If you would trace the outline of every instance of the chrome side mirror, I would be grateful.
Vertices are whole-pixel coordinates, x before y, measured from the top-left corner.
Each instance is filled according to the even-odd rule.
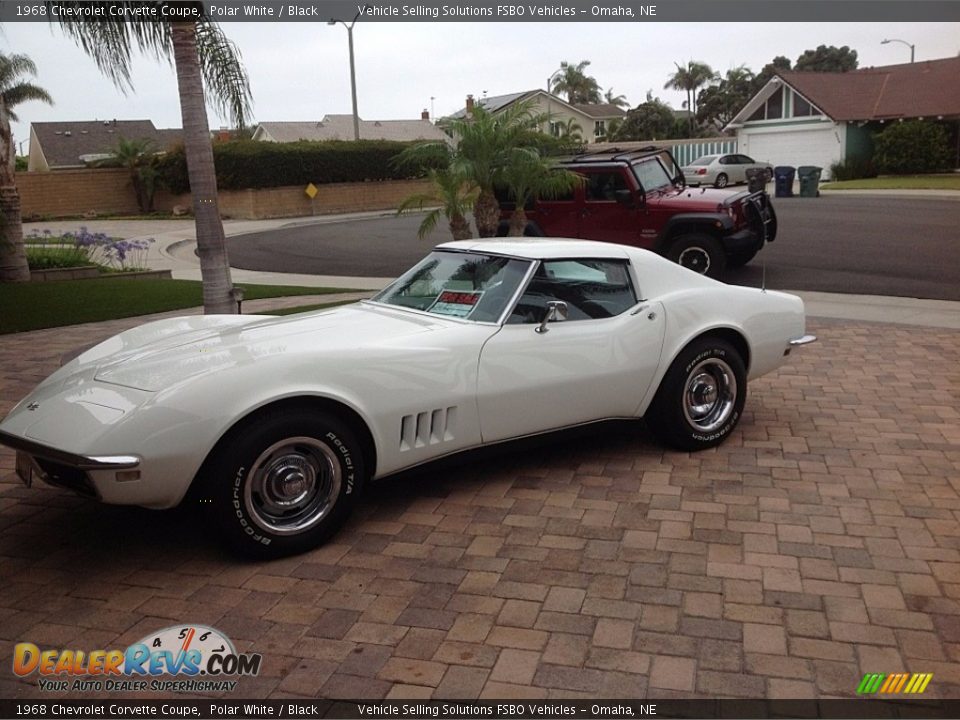
[[[547,324],[550,322],[563,321],[568,318],[569,312],[567,303],[563,301],[547,301],[546,308],[543,318],[540,323],[534,330],[538,333],[545,333],[548,331]]]

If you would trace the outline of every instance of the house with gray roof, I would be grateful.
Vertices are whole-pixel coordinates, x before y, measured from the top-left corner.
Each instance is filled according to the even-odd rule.
[[[325,116],[319,121],[267,121],[259,123],[253,135],[254,140],[271,142],[322,141],[339,140],[350,141],[354,139],[353,115],[347,114],[331,114]],[[367,120],[359,119],[360,140],[384,140],[405,142],[418,141],[445,141],[450,138],[426,117],[420,119],[382,120]]]
[[[28,171],[43,171],[85,168],[90,163],[110,157],[119,140],[150,140],[157,151],[164,151],[182,140],[182,131],[178,129],[157,129],[150,120],[113,120],[50,122],[31,123],[28,165]]]
[[[626,115],[625,111],[615,105],[607,103],[595,104],[571,104],[556,95],[538,89],[521,92],[475,99],[473,95],[467,96],[464,108],[448,116],[451,120],[467,117],[476,105],[493,114],[501,112],[517,102],[529,100],[532,104],[534,113],[546,115],[548,119],[541,129],[545,132],[558,136],[574,125],[579,126],[584,142],[597,142],[605,139],[611,121],[623,119]]]

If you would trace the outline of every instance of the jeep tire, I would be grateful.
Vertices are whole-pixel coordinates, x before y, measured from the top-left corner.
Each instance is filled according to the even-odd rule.
[[[688,269],[715,279],[720,279],[725,269],[726,257],[722,247],[717,239],[705,233],[690,233],[678,236],[669,247],[667,255],[673,261]]]

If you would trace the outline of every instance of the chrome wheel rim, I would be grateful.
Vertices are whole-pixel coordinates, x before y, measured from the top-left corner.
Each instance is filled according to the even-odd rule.
[[[716,183],[716,187],[721,188],[726,187],[728,180],[726,176],[722,175],[717,178]]]
[[[340,493],[342,475],[340,463],[332,448],[320,440],[309,437],[290,437],[273,444],[262,453],[253,464],[244,484],[244,505],[252,520],[261,528],[275,534],[286,535],[301,533],[315,526],[330,513]]]
[[[714,431],[723,426],[732,417],[737,395],[737,380],[731,367],[720,358],[709,358],[698,363],[688,375],[684,390],[683,401],[683,412],[688,423],[699,431],[707,433]]]
[[[680,254],[678,258],[678,264],[697,273],[706,274],[710,268],[711,262],[709,253],[703,248],[698,246],[694,246],[685,249]]]

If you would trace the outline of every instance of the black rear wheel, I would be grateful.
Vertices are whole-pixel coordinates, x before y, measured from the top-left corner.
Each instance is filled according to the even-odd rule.
[[[743,360],[737,350],[727,342],[718,338],[706,337],[694,341],[679,354],[668,370],[646,415],[647,425],[662,442],[682,450],[693,451],[709,448],[720,444],[738,424],[746,400],[746,373]]]

